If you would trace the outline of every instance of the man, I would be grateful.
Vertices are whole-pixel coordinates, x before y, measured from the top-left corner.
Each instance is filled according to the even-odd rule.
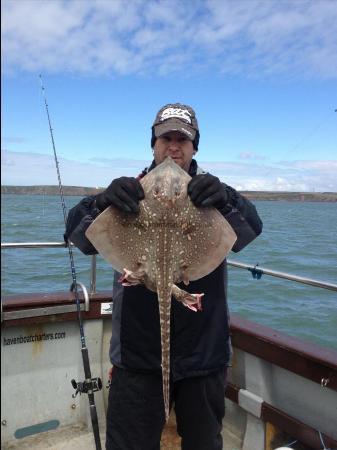
[[[182,450],[222,450],[222,439],[221,435],[227,370],[230,357],[229,319],[226,296],[227,280],[226,260],[210,274],[183,287],[190,292],[203,292],[203,311],[195,314],[173,299],[171,313],[171,393],[176,415],[178,432],[182,439]],[[113,368],[107,415],[107,432],[106,449],[137,450],[159,450],[160,439],[165,420],[162,392],[160,328],[157,295],[142,286],[123,287],[118,281],[119,274],[115,274],[113,293],[112,333],[110,348],[110,358]],[[179,104],[167,104],[160,109],[153,123],[151,145],[155,160],[137,178],[125,177],[114,179],[104,192],[84,199],[69,212],[66,235],[85,254],[97,253],[95,249],[85,236],[85,231],[96,216],[111,204],[129,214],[138,214],[139,202],[145,197],[139,179],[169,156],[192,177],[188,187],[188,193],[193,203],[198,207],[216,207],[231,225],[238,237],[232,251],[238,252],[262,232],[262,223],[253,205],[232,188],[220,182],[218,178],[201,170],[193,156],[198,152],[199,130],[194,110],[190,106]]]

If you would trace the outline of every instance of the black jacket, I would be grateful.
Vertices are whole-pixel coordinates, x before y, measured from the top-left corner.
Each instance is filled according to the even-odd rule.
[[[192,376],[203,375],[228,365],[230,357],[229,318],[227,303],[227,266],[225,260],[218,268],[204,278],[192,282],[187,286],[179,286],[192,293],[205,293],[202,302],[203,308],[202,312],[192,312],[174,299],[172,300],[171,317],[171,376],[173,381]],[[112,333],[110,348],[110,362],[117,366],[139,371],[161,371],[160,322],[157,295],[142,285],[130,287],[124,287],[118,282],[119,274],[115,272],[113,292]],[[259,235],[262,230],[262,223],[253,204],[229,186],[224,185],[229,194],[230,205],[220,211],[232,227],[237,235],[237,240],[233,248],[233,252],[238,252]],[[85,198],[69,212],[65,237],[71,241],[85,254],[93,254],[98,253],[85,236],[85,231],[99,212],[94,206],[95,195]],[[193,159],[189,173],[192,177],[201,171]],[[153,163],[149,170],[153,168]]]

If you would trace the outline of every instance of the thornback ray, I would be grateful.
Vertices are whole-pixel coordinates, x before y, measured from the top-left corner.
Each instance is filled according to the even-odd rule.
[[[104,259],[110,263],[114,269],[123,274],[120,281],[126,286],[142,284],[158,294],[161,336],[161,358],[165,415],[167,421],[169,414],[170,346],[170,317],[172,296],[193,311],[201,310],[201,299],[203,293],[190,294],[176,286],[181,282],[188,283],[203,277],[214,271],[225,258],[233,246],[237,238],[235,232],[223,216],[214,207],[196,208],[187,194],[187,187],[191,177],[168,156],[165,160],[140,180],[146,197],[139,204],[139,214],[124,213],[111,205],[96,218],[86,231],[86,235]]]

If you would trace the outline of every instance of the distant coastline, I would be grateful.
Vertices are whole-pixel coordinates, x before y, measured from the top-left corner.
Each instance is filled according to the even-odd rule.
[[[271,191],[240,191],[243,195],[249,199],[254,200],[279,201],[301,201],[324,202],[337,202],[337,192],[293,192]],[[5,185],[1,187],[1,194],[34,195],[59,195],[59,186],[49,185],[19,186]],[[101,188],[70,186],[63,186],[63,194],[66,196],[82,196],[95,195],[103,191],[105,188]]]

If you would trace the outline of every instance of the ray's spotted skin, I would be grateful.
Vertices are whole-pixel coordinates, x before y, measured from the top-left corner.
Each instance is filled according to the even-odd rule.
[[[202,310],[202,293],[191,293],[179,288],[176,284],[182,282],[186,285],[191,281],[204,277],[216,269],[226,256],[236,241],[236,235],[231,227],[221,214],[214,208],[196,208],[187,194],[187,187],[191,177],[168,156],[163,162],[140,180],[145,194],[144,200],[140,202],[140,213],[136,215],[124,213],[111,206],[98,216],[86,231],[86,235],[98,251],[117,271],[122,273],[120,280],[124,286],[134,286],[141,283],[158,295],[161,337],[163,391],[166,421],[169,415],[170,345],[171,296],[194,312]]]

